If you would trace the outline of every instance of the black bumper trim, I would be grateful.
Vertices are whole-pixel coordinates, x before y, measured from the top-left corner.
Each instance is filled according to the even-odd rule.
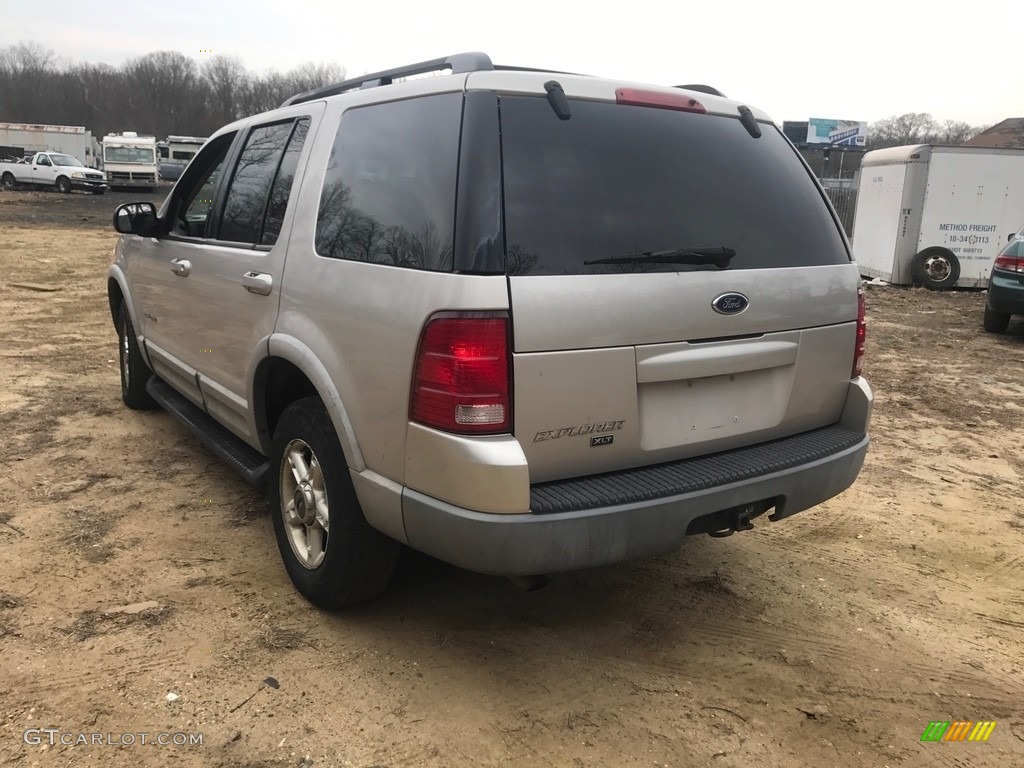
[[[835,425],[749,447],[657,465],[580,478],[535,484],[531,488],[531,512],[535,514],[561,513],[628,504],[693,493],[734,483],[752,480],[764,475],[792,469],[848,450],[864,440],[865,434]]]

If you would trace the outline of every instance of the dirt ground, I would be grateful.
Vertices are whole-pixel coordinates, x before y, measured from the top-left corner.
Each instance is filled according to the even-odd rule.
[[[1024,766],[1024,456],[1020,427],[1024,403],[1024,322],[1000,338],[980,330],[984,293],[938,293],[870,286],[867,373],[876,391],[873,443],[864,471],[853,489],[815,510],[726,539],[694,538],[672,556],[554,577],[547,589],[525,594],[506,580],[465,572],[412,553],[404,557],[394,585],[381,599],[341,614],[324,614],[298,598],[281,567],[264,501],[164,413],[131,413],[120,404],[115,337],[106,302],[105,275],[115,237],[109,222],[113,205],[139,196],[0,192],[0,766],[386,767],[413,766],[713,766],[717,768],[813,766]],[[920,736],[931,720],[991,720],[998,723],[987,743],[921,743]],[[202,745],[155,745],[158,734],[179,734],[201,735]],[[60,745],[81,733],[106,743]],[[52,292],[15,287],[18,282],[45,284]]]

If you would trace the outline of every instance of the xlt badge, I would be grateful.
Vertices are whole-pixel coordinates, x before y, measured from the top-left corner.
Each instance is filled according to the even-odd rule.
[[[611,444],[614,439],[614,435],[606,434],[592,437],[590,443],[592,447],[607,445]]]

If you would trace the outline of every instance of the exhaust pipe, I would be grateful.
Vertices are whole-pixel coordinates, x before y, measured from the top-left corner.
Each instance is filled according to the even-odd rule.
[[[525,592],[531,592],[539,590],[546,586],[550,583],[550,579],[546,576],[542,575],[533,575],[523,576],[513,575],[506,578]]]

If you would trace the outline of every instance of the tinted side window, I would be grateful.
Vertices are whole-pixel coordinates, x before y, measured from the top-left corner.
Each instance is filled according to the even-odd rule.
[[[234,242],[258,243],[269,193],[293,125],[292,121],[280,123],[253,128],[240,155],[226,197],[217,239]]]
[[[296,123],[272,187],[260,242],[261,244],[270,245],[275,243],[280,232],[300,154],[303,147],[310,123],[309,119],[301,119]]]
[[[543,97],[501,97],[507,269],[512,274],[577,274],[708,269],[684,264],[594,263],[674,250],[734,248],[730,269],[752,269],[850,263],[846,247],[822,196],[791,146],[774,126],[762,124],[762,136],[754,140],[736,118],[597,102],[571,101],[571,120],[559,120]]]
[[[318,212],[315,250],[323,256],[437,271],[452,269],[454,213],[462,94],[437,95],[353,109],[343,114],[328,164]]]
[[[178,236],[195,237],[205,237],[207,228],[207,220],[214,203],[214,197],[227,155],[235,138],[235,132],[215,138],[200,152],[179,181],[174,190],[170,210],[170,233]]]

